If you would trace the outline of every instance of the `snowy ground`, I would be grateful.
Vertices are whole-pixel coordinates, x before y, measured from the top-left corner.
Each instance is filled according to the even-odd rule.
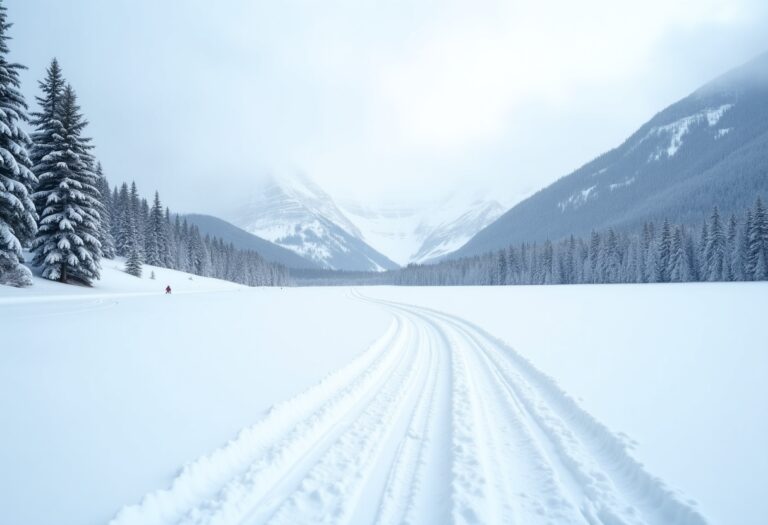
[[[768,422],[768,346],[764,324],[768,290],[766,284],[572,287],[251,289],[157,269],[157,281],[132,279],[108,267],[104,285],[92,290],[41,282],[31,290],[0,289],[0,329],[13,335],[0,353],[0,413],[4,414],[0,446],[0,522],[25,524],[168,523],[576,523],[766,523],[768,505],[762,493],[768,482]],[[80,322],[92,326],[87,337],[75,337],[68,328]],[[176,291],[170,298],[159,292],[169,281]]]

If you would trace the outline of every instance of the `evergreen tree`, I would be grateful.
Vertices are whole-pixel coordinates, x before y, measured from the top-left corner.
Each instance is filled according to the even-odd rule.
[[[57,59],[53,58],[46,72],[46,77],[38,83],[41,94],[35,98],[40,108],[40,110],[32,113],[31,125],[36,129],[32,134],[34,145],[29,155],[34,165],[39,165],[45,156],[55,151],[57,146],[55,136],[59,133],[61,125],[60,114],[60,108],[66,83]]]
[[[206,252],[199,229],[194,225],[189,227],[188,256],[189,263],[191,272],[197,275],[204,276],[207,268],[206,259]],[[185,219],[184,225],[187,224]]]
[[[162,254],[167,243],[165,237],[163,208],[160,201],[158,192],[155,192],[153,205],[149,211],[145,232],[145,262],[150,265],[157,266],[162,266],[164,262],[164,258]]]
[[[495,284],[502,285],[507,284],[508,280],[507,274],[508,274],[507,258],[504,250],[500,250],[497,255],[497,278]]]
[[[655,261],[655,274],[656,282],[669,282],[669,273],[671,254],[671,230],[669,221],[665,218],[656,248]]]
[[[618,250],[618,240],[614,230],[610,227],[609,229],[602,255],[601,267],[601,282],[612,283],[618,282],[618,278],[620,262]]]
[[[730,215],[726,237],[725,254],[725,280],[730,281],[742,280],[743,271],[739,257],[738,224],[735,215]]]
[[[564,263],[564,269],[562,279],[563,283],[576,283],[576,242],[575,238],[572,234],[568,239],[567,250]]]
[[[601,241],[599,233],[592,230],[591,234],[589,250],[589,266],[590,282],[595,283],[600,282],[597,276],[598,272],[598,265],[600,258],[600,249]]]
[[[697,247],[696,254],[698,281],[704,281],[708,280],[708,269],[706,255],[706,248],[709,237],[709,231],[708,222],[705,220],[702,224]]]
[[[514,246],[510,246],[508,250],[507,257],[507,265],[509,276],[509,284],[518,284],[520,281],[520,260],[517,251]]]
[[[684,282],[684,248],[681,228],[679,226],[674,228],[672,236],[670,257],[669,282]]]
[[[651,252],[654,236],[652,226],[646,222],[643,226],[642,238],[640,246],[640,256],[639,260],[640,282],[646,283],[651,281],[653,277],[653,272],[650,271],[651,257]]]
[[[706,269],[706,276],[708,281],[722,281],[724,277],[725,263],[725,249],[726,241],[718,209],[719,208],[715,207],[710,218],[710,222],[706,242],[704,262]]]
[[[133,181],[130,186],[128,212],[131,232],[136,239],[138,244],[137,245],[143,262],[144,259],[144,222],[142,214],[142,202],[135,181]]]
[[[752,280],[768,280],[768,217],[762,203],[762,199],[759,196],[756,200],[754,211],[752,213],[748,235],[747,258],[747,271],[748,277]]]
[[[140,278],[142,274],[142,257],[136,236],[133,236],[129,242],[128,248],[128,255],[126,263],[126,272],[129,274]]]
[[[96,165],[97,188],[100,196],[101,204],[101,228],[99,237],[102,247],[102,253],[105,258],[113,260],[116,254],[115,249],[115,242],[112,233],[112,195],[110,191],[109,184],[103,173],[101,162]]]
[[[8,31],[11,26],[7,21],[6,8],[0,4],[0,160],[0,234],[0,284],[7,284],[15,286],[27,286],[32,284],[31,272],[23,265],[22,247],[32,240],[36,232],[36,224],[37,216],[31,195],[37,180],[31,168],[32,164],[27,150],[31,145],[30,139],[20,126],[27,121],[27,107],[20,89],[19,71],[25,67],[9,62]]]
[[[113,203],[115,212],[114,221],[115,240],[116,254],[122,256],[128,256],[129,252],[129,248],[135,234],[135,221],[132,212],[128,187],[126,183],[122,183],[119,192]]]
[[[96,176],[91,170],[90,139],[83,137],[82,133],[87,124],[81,115],[74,90],[66,85],[61,99],[58,118],[51,121],[51,125],[59,128],[52,136],[51,149],[35,167],[39,175],[39,184],[33,197],[40,219],[37,235],[33,244],[36,264],[42,267],[42,275],[48,279],[66,282],[71,279],[87,284],[99,278],[101,251],[101,244],[98,238],[101,230],[100,204]]]
[[[163,260],[163,267],[173,268],[174,260],[174,247],[175,241],[173,237],[173,226],[171,220],[171,214],[169,208],[166,207],[165,210],[163,228],[163,236],[165,240],[165,243],[161,250],[161,256]]]

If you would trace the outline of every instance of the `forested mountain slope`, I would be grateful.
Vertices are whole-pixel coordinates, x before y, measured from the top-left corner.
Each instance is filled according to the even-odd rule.
[[[637,230],[646,221],[662,221],[665,217],[676,223],[688,224],[700,222],[716,204],[724,216],[748,207],[759,193],[768,197],[768,52],[709,83],[685,98],[660,112],[618,147],[604,154],[517,205],[479,233],[449,258],[479,254],[524,241],[557,240],[571,234],[582,236],[595,229]]]
[[[206,234],[220,238],[226,243],[232,243],[237,249],[244,250],[256,251],[267,261],[280,264],[290,268],[309,269],[319,269],[319,265],[287,249],[243,230],[218,217],[201,214],[188,214],[183,217],[191,224],[196,225],[204,235]]]

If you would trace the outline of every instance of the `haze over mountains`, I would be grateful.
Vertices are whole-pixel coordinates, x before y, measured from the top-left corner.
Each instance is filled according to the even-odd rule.
[[[768,52],[718,78],[655,115],[623,143],[506,211],[496,199],[456,197],[425,206],[373,205],[351,201],[337,201],[304,174],[272,178],[260,186],[241,208],[227,217],[237,228],[197,216],[200,228],[221,237],[223,229],[240,242],[246,240],[246,232],[260,239],[245,242],[257,250],[260,242],[272,245],[266,258],[295,268],[319,268],[358,271],[383,271],[414,263],[428,263],[443,259],[477,255],[523,241],[541,242],[610,228],[637,231],[645,221],[659,222],[666,218],[679,224],[697,224],[717,204],[722,215],[739,212],[752,204],[759,193],[768,197]]]
[[[392,207],[375,208],[352,202],[337,205],[333,198],[304,174],[294,174],[288,177],[273,177],[256,189],[248,202],[229,217],[233,224],[252,234],[281,246],[324,268],[331,269],[361,271],[378,271],[394,269],[412,262],[421,262],[443,255],[460,247],[478,231],[499,216],[503,210],[498,202],[491,200],[475,200],[469,204],[455,199],[420,208]]]

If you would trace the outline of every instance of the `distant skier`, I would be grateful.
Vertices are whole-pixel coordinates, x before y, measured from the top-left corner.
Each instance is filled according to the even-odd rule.
[[[166,285],[165,292],[167,294],[171,294],[172,291],[170,285],[168,285],[167,287]]]

